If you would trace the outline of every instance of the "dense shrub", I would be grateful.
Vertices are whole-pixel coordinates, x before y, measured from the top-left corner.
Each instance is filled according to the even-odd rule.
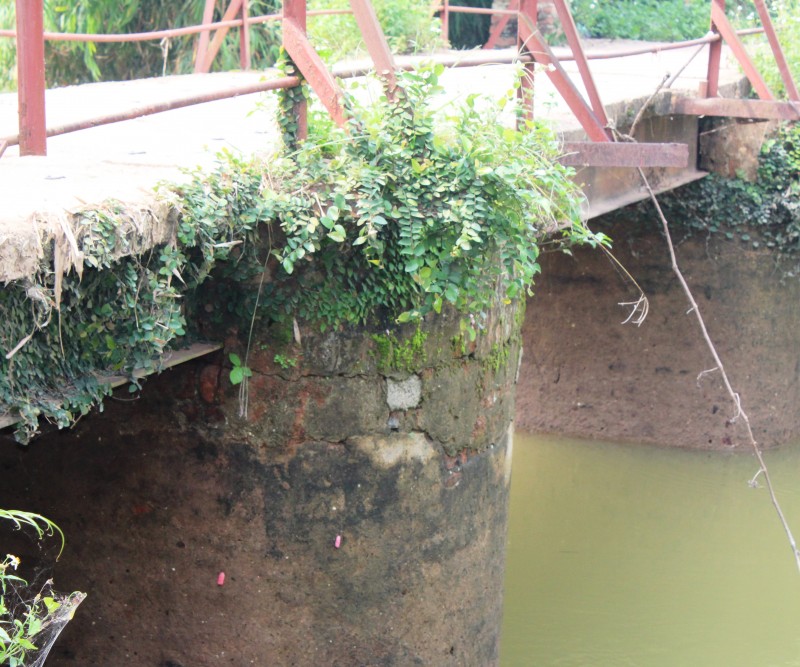
[[[709,30],[710,12],[709,0],[573,0],[572,9],[578,28],[585,37],[602,38],[636,39],[651,41],[678,41],[702,37]],[[739,0],[728,2],[728,16],[737,23],[752,23],[754,11],[751,3]]]

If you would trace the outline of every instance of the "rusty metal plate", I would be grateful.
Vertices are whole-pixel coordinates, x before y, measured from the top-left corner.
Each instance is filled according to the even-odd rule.
[[[672,112],[679,115],[715,116],[739,118],[789,120],[800,120],[800,104],[793,102],[723,98],[680,98],[673,100]]]
[[[559,158],[559,162],[567,166],[584,167],[600,166],[609,167],[667,167],[686,168],[689,163],[689,149],[687,144],[677,143],[622,143],[600,142],[565,142],[564,147],[564,154]]]

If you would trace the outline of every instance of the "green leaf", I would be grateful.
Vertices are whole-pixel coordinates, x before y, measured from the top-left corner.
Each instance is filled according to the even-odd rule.
[[[237,385],[241,383],[245,377],[244,368],[238,365],[233,367],[230,372],[230,381],[232,385]]]
[[[235,353],[229,353],[229,359],[230,361],[234,366],[239,367],[242,365],[241,358]]]

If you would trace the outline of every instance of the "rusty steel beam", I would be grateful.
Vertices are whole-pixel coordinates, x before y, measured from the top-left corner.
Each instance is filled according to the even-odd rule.
[[[200,32],[196,48],[194,69],[195,73],[199,73],[204,72],[203,68],[204,62],[204,54],[206,53],[210,37],[211,27]],[[212,23],[216,0],[206,0],[202,22],[204,27]]]
[[[390,100],[394,97],[394,93],[397,86],[396,67],[394,59],[371,2],[367,0],[350,0],[351,8],[369,53],[375,65],[376,72],[386,83],[387,96]]]
[[[305,37],[307,26],[307,4],[306,0],[284,0],[283,5],[283,16],[282,20],[285,25],[288,20],[294,21],[295,24]],[[295,102],[293,108],[293,112],[297,125],[296,135],[299,141],[305,140],[308,135],[308,105],[306,99],[302,97]],[[283,47],[288,51],[286,44],[287,38],[286,30],[284,28],[282,40]]]
[[[488,50],[493,49],[497,43],[504,30],[512,17],[512,13],[504,13],[500,15],[498,20],[491,30],[489,38],[482,48]],[[519,9],[519,0],[510,0],[508,9],[515,14]]]
[[[538,14],[538,0],[519,0],[518,6],[517,37],[517,50],[521,58],[526,60],[523,66],[523,70],[517,95],[522,113],[517,122],[518,129],[522,129],[526,121],[534,121],[535,61],[534,57],[530,52],[529,45],[525,39],[525,34],[523,26],[523,17],[533,21],[535,27]]]
[[[563,148],[565,153],[558,159],[562,165],[578,167],[637,167],[641,168],[656,167],[666,167],[687,168],[689,161],[688,144],[674,143],[624,143],[602,142],[566,142]]]
[[[763,27],[775,59],[789,99],[795,101],[800,101],[800,95],[791,73],[776,33],[764,0],[754,0]]]
[[[45,82],[44,42],[43,33],[43,0],[16,0],[18,83],[19,142],[21,155],[46,155]]]
[[[724,0],[712,0],[711,9],[712,21],[736,58],[757,94],[763,100],[772,100],[774,97],[754,65],[741,41],[725,15]],[[712,97],[718,94],[716,90],[712,93],[709,80],[709,89],[707,96]]]
[[[225,37],[230,29],[229,27],[222,27],[217,30],[212,38],[208,48],[202,56],[203,60],[203,72],[208,72],[221,47]],[[231,0],[222,18],[223,22],[231,21],[241,13],[241,7],[244,0]]]
[[[591,105],[594,112],[601,124],[605,127],[609,125],[607,117],[588,64],[571,11],[565,0],[554,0],[555,7],[563,30],[575,60]],[[610,136],[610,130],[605,132]]]
[[[308,40],[304,30],[295,19],[285,16],[283,23],[283,43],[288,53],[324,106],[334,121],[341,127],[345,125],[345,115],[342,100],[342,92],[322,60]]]
[[[521,11],[519,18],[520,34],[527,50],[535,59],[539,63],[545,66],[545,72],[582,126],[592,141],[605,142],[611,142],[604,126],[572,82],[561,64],[541,37],[536,25],[527,14]]]
[[[295,87],[301,84],[301,78],[294,76],[273,79],[249,85],[231,87],[201,94],[172,99],[168,101],[130,109],[120,112],[102,115],[48,128],[46,133],[48,138],[108,124],[115,123],[195,105],[246,95],[275,90]],[[0,156],[8,146],[15,146],[20,143],[18,135],[0,137]]]
[[[249,12],[249,0],[243,0],[241,7],[241,11],[242,25],[240,33],[240,65],[242,70],[246,71],[250,69],[251,65],[250,29],[248,24]]]
[[[796,121],[800,120],[800,104],[793,102],[723,98],[679,98],[674,100],[671,107],[673,113],[681,115],[711,116],[755,119]]]
[[[227,21],[218,21],[213,23],[139,33],[78,33],[44,32],[45,41],[64,41],[114,43],[152,41],[181,36],[197,34],[221,28],[241,27],[243,19],[238,18]],[[268,14],[248,18],[246,23],[250,26],[269,22],[282,20],[284,14]],[[353,14],[350,9],[332,9],[330,10],[311,10],[307,11],[307,16],[345,15]],[[0,37],[9,38],[16,38],[16,30],[0,29]]]
[[[722,40],[717,26],[714,20],[712,11],[710,23],[710,33],[718,38],[709,45],[709,55],[706,80],[704,85],[702,94],[709,97],[716,97],[718,93],[719,83],[719,78],[722,54]],[[724,11],[725,0],[721,0]],[[713,10],[714,0],[712,0],[712,10]]]

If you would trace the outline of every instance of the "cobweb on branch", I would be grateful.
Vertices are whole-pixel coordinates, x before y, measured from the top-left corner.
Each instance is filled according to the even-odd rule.
[[[65,595],[54,590],[52,577],[54,565],[60,555],[63,544],[59,536],[37,522],[41,518],[36,515],[19,518],[26,513],[6,511],[4,518],[11,516],[10,522],[1,522],[0,543],[4,554],[10,552],[0,563],[3,571],[0,604],[0,639],[6,639],[0,642],[0,663],[28,667],[42,667],[61,632],[73,616],[77,608],[87,596],[80,591]],[[20,635],[29,643],[20,644],[16,637]],[[21,558],[11,554],[19,554]]]
[[[67,595],[57,593],[52,590],[52,580],[47,581],[45,587],[39,595],[45,595],[59,605],[57,609],[47,617],[38,633],[34,635],[33,640],[37,649],[28,656],[26,667],[42,667],[58,637],[68,622],[72,619],[76,609],[86,597],[85,593],[77,592]]]

